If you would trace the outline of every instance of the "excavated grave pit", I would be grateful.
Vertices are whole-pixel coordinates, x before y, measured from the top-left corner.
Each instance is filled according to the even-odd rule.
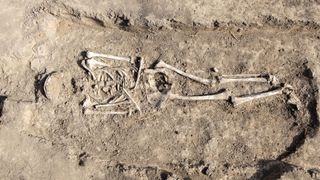
[[[121,24],[109,24],[94,17],[77,17],[73,15],[45,9],[34,14],[35,18],[27,24],[25,32],[28,41],[32,47],[32,57],[29,64],[30,75],[35,74],[35,85],[26,91],[33,103],[10,101],[6,104],[4,99],[4,112],[10,112],[10,107],[16,106],[23,117],[28,109],[34,109],[19,125],[24,133],[31,137],[39,138],[43,142],[51,145],[53,150],[63,152],[69,159],[78,159],[78,166],[99,166],[99,170],[104,171],[104,176],[123,177],[155,177],[163,179],[170,177],[223,177],[229,174],[245,178],[259,178],[271,173],[256,165],[275,163],[281,171],[274,170],[276,178],[291,168],[301,169],[279,162],[294,153],[304,142],[306,138],[311,138],[316,135],[319,124],[316,112],[317,94],[309,64],[315,59],[320,48],[319,41],[312,28],[297,26],[286,28],[271,25],[263,27],[234,25],[211,29],[176,27],[171,29],[150,27],[146,28],[129,26],[124,17]],[[154,62],[160,59],[183,70],[206,78],[210,76],[209,69],[215,67],[221,72],[227,74],[270,73],[277,76],[281,82],[292,85],[303,105],[299,113],[287,105],[285,96],[276,96],[246,104],[234,108],[228,102],[220,101],[193,102],[179,101],[170,101],[163,109],[149,108],[141,115],[136,114],[130,117],[116,116],[83,115],[81,105],[86,93],[92,89],[92,83],[87,73],[81,68],[79,63],[85,50],[89,50],[121,56],[139,56],[144,58],[146,64],[151,66]],[[184,95],[213,93],[222,88],[227,88],[237,95],[265,91],[267,86],[257,83],[239,83],[209,88],[177,76],[171,80],[175,83],[175,91]],[[56,71],[63,73],[68,80],[62,100],[49,100],[43,96],[41,89],[45,75]],[[25,80],[30,82],[29,75],[26,75]],[[8,88],[8,94],[16,91]],[[140,98],[142,103],[146,99]],[[10,123],[6,121],[2,124]]]

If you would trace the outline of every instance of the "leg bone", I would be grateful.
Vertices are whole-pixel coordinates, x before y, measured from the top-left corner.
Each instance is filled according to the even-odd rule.
[[[237,106],[244,103],[259,99],[268,97],[277,95],[282,94],[285,87],[279,87],[279,88],[272,90],[260,93],[258,93],[250,95],[243,96],[237,97],[232,97],[231,100],[234,106]]]
[[[160,61],[156,66],[156,68],[165,68],[175,72],[179,74],[195,81],[209,86],[209,85],[213,85],[214,83],[225,84],[223,83],[242,82],[269,82],[268,76],[261,74],[246,74],[240,75],[242,74],[236,75],[219,75],[213,76],[217,78],[215,79],[209,79],[203,78],[187,73],[172,66],[162,61]]]
[[[206,85],[210,85],[216,81],[214,80],[212,80],[199,77],[185,72],[170,65],[165,63],[166,62],[160,61],[159,61],[156,66],[156,68],[165,68],[175,72],[179,74],[195,81]]]
[[[175,94],[169,94],[169,99],[174,100],[182,100],[195,101],[199,101],[216,100],[228,100],[230,96],[230,92],[227,90],[224,91],[216,94],[208,95],[191,96],[183,96]]]

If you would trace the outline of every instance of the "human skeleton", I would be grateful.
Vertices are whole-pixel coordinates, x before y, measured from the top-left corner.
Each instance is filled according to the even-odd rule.
[[[268,74],[247,74],[225,75],[221,74],[215,69],[212,79],[203,78],[185,72],[162,61],[157,61],[153,68],[145,68],[143,58],[120,57],[116,56],[91,52],[87,50],[85,59],[81,61],[81,66],[86,70],[91,77],[97,89],[95,93],[100,98],[93,98],[92,95],[87,94],[83,104],[84,114],[121,115],[130,115],[137,112],[141,114],[141,101],[135,96],[140,86],[144,87],[147,103],[160,108],[169,100],[202,101],[227,101],[232,103],[235,107],[251,101],[276,95],[285,94],[288,98],[287,103],[294,105],[298,110],[300,107],[300,101],[293,92],[293,88],[289,85],[279,83],[275,76]],[[172,72],[201,84],[212,87],[218,84],[223,84],[239,82],[251,82],[268,83],[271,88],[267,91],[253,94],[238,96],[233,96],[229,90],[223,90],[215,94],[203,95],[185,95],[176,94],[171,91],[171,87],[173,83],[169,82],[169,77],[168,72]],[[105,58],[109,62],[96,60],[98,58]],[[114,66],[109,64],[116,64],[121,62],[122,66]]]

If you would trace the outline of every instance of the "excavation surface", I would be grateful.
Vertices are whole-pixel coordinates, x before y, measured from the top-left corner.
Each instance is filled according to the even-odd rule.
[[[116,3],[98,1],[93,4],[81,0],[68,2],[54,1],[30,1],[3,3],[7,10],[0,14],[6,23],[1,24],[2,55],[0,63],[1,70],[0,87],[1,114],[0,133],[0,179],[181,179],[185,178],[198,179],[315,179],[320,178],[320,165],[318,128],[319,124],[318,91],[320,72],[319,56],[320,49],[319,2],[281,2],[281,4],[271,5],[263,1],[259,4],[249,4],[239,1],[239,9],[226,8],[236,6],[232,1],[181,4],[168,1],[174,10],[155,0],[153,4],[147,1],[126,3],[121,1]],[[278,95],[234,107],[227,101],[210,101],[194,102],[179,100],[167,101],[165,106],[160,108],[149,106],[144,97],[144,86],[137,87],[143,94],[136,97],[144,107],[142,114],[134,113],[130,116],[114,115],[83,115],[82,103],[88,93],[94,91],[93,82],[87,71],[80,66],[86,50],[121,56],[136,56],[144,58],[145,67],[152,67],[156,61],[163,61],[184,71],[208,79],[214,67],[224,74],[249,74],[270,73],[276,76],[280,82],[292,85],[302,105],[299,110],[287,104],[286,95]],[[209,87],[196,83],[178,75],[174,75],[170,80],[174,85],[173,91],[182,95],[198,95],[215,93],[228,88],[234,95],[251,94],[268,90],[268,85],[260,83],[232,83]],[[43,87],[48,76],[56,73],[48,86],[46,95]],[[259,12],[264,7],[269,7],[270,11]],[[294,8],[299,14],[292,14]],[[215,11],[214,6],[222,7]],[[305,8],[310,8],[310,12],[306,12]],[[247,14],[242,12],[250,9]]]

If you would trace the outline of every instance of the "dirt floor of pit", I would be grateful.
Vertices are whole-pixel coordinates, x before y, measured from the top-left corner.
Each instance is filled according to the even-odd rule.
[[[319,1],[280,1],[282,6],[275,2],[263,2],[259,3],[207,1],[183,4],[170,1],[133,1],[128,4],[124,1],[97,1],[92,4],[81,0],[64,2],[60,1],[19,1],[1,2],[7,8],[0,13],[2,18],[0,39],[2,39],[0,65],[1,69],[0,88],[1,115],[0,132],[0,179],[279,179],[320,179],[320,156],[318,152],[320,138],[318,133],[319,121],[318,93],[320,72],[320,31],[318,9]],[[164,108],[159,109],[147,106],[141,115],[135,114],[129,117],[115,116],[83,115],[81,104],[86,94],[92,90],[92,81],[79,63],[85,50],[89,50],[121,56],[139,56],[144,58],[146,64],[150,66],[159,59],[183,70],[202,77],[210,78],[210,69],[214,67],[226,74],[270,73],[277,76],[280,81],[293,86],[302,106],[299,111],[286,104],[286,97],[281,95],[242,105],[236,108],[224,101],[189,102],[183,101],[169,101]],[[242,83],[222,85],[211,88],[199,85],[180,76],[175,76],[170,80],[175,83],[174,91],[183,95],[215,93],[224,87],[236,95],[260,92],[269,87],[258,83]],[[42,92],[43,80],[51,72],[61,72],[68,84],[59,98],[49,100]],[[146,100],[140,96],[140,103],[144,104]],[[268,7],[270,11],[264,10],[259,14],[263,7]],[[238,9],[227,8],[237,5]],[[222,7],[214,11],[216,6]],[[142,85],[139,90],[145,90]]]

